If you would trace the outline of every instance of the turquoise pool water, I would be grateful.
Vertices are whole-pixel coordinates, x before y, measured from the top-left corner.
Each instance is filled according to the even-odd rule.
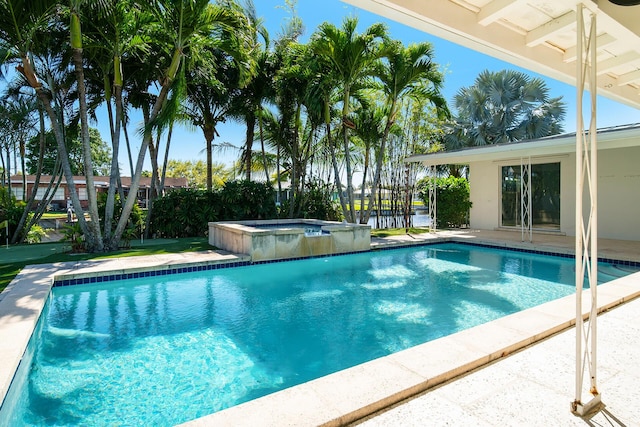
[[[429,246],[302,260],[99,284],[54,288],[25,359],[0,412],[1,425],[172,425],[203,416],[240,403],[555,299],[574,293],[574,261],[570,259],[457,244],[441,244]],[[601,264],[602,282],[631,272],[628,268]]]

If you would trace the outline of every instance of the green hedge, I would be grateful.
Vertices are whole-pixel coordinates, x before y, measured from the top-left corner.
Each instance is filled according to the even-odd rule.
[[[229,220],[269,219],[276,218],[276,211],[274,192],[270,185],[249,181],[232,181],[226,183],[222,189],[209,192],[204,190],[190,189],[175,190],[154,201],[150,226],[152,234],[158,237],[174,238],[185,237],[206,236],[208,231],[208,222],[214,221]]]
[[[436,178],[436,226],[439,228],[456,228],[467,224],[469,211],[471,207],[469,183],[465,178],[448,177],[446,178]],[[417,184],[418,194],[427,208],[429,204],[429,176],[420,180]]]
[[[13,195],[8,187],[0,187],[0,224],[6,220],[8,221],[9,239],[12,237],[23,213],[25,207],[25,203],[16,199]],[[0,231],[1,240],[4,244],[6,240],[6,227],[2,227]]]

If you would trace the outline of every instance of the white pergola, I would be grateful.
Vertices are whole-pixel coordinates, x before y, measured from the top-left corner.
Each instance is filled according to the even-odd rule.
[[[344,0],[343,1],[447,40],[575,86],[577,115],[575,144],[576,160],[576,372],[575,397],[571,404],[571,411],[583,416],[600,403],[601,396],[597,386],[597,205],[597,184],[596,93],[640,109],[640,5],[620,6],[607,0]],[[583,321],[582,292],[585,278],[590,286],[590,306],[587,323]],[[589,371],[589,402],[582,401],[585,370]],[[583,95],[589,90],[589,108],[585,110]],[[615,3],[639,4],[638,0],[614,0]],[[524,174],[528,174],[528,163],[524,158],[521,162]],[[529,194],[526,187],[521,194]],[[523,223],[531,219],[522,217]]]

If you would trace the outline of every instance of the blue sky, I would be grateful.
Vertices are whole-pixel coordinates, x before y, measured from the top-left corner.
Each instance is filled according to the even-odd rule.
[[[320,23],[328,21],[338,26],[346,16],[355,16],[359,18],[360,32],[375,22],[382,22],[387,25],[391,36],[406,44],[427,41],[433,44],[436,62],[440,64],[445,74],[444,95],[449,102],[460,88],[472,85],[478,74],[485,69],[496,71],[504,69],[514,69],[523,71],[532,76],[538,76],[528,71],[414,29],[383,18],[344,3],[339,0],[297,0],[297,11],[305,26],[305,34],[302,41],[306,41]],[[174,130],[170,158],[188,160],[205,159],[204,149],[204,139],[200,130],[181,128]],[[598,101],[598,128],[616,125],[640,122],[640,111],[616,102],[600,97]],[[283,7],[285,0],[254,0],[258,15],[262,17],[272,39],[276,38],[289,14]],[[567,105],[567,113],[564,127],[566,132],[575,131],[575,101],[576,91],[574,87],[540,75],[550,88],[551,96],[562,96]],[[217,127],[220,137],[214,143],[228,142],[239,147],[244,143],[244,129],[242,125],[231,121]],[[223,154],[214,154],[214,161],[230,164],[238,154],[230,152]],[[128,161],[123,152],[120,159],[123,175],[129,175]],[[99,127],[104,139],[108,137],[108,125],[100,123]]]

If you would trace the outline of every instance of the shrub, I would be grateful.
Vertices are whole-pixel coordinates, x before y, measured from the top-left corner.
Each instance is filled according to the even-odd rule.
[[[45,231],[40,225],[34,224],[31,228],[27,234],[27,235],[26,239],[29,244],[41,243],[43,237],[47,235]]]
[[[220,216],[222,220],[237,220],[270,219],[275,218],[277,214],[274,191],[270,184],[243,180],[244,181],[233,181],[227,182],[220,192],[220,200],[222,204],[222,208]]]
[[[470,199],[470,193],[468,181],[464,178],[449,177],[445,178],[436,178],[436,224],[438,228],[454,228],[467,224],[468,213],[472,205]],[[429,201],[429,179],[428,177],[419,181],[417,185],[419,196],[422,200],[425,206],[428,207]]]
[[[207,222],[218,220],[219,199],[217,193],[194,189],[179,189],[171,192],[153,202],[152,216],[150,225],[152,233],[159,237],[175,238],[180,237],[205,236],[208,229]]]
[[[320,181],[312,181],[306,183],[302,198],[295,198],[295,211],[300,212],[299,216],[303,218],[324,220],[331,221],[341,221],[343,218],[340,208],[332,199],[331,185]],[[280,217],[287,217],[289,213],[290,200],[286,200],[282,205],[280,212]]]
[[[231,181],[226,183],[222,189],[209,192],[204,190],[190,189],[185,189],[173,191],[162,197],[155,200],[153,205],[151,223],[151,232],[158,237],[169,237],[167,238],[206,236],[208,232],[208,223],[212,221],[231,220],[270,219],[276,217],[276,208],[274,200],[274,191],[269,184],[247,181]]]
[[[63,236],[62,241],[69,243],[71,247],[71,252],[76,253],[80,253],[85,251],[85,240],[80,226],[77,222],[72,224],[64,226],[63,231]]]
[[[11,238],[19,222],[25,207],[25,203],[17,200],[11,192],[9,188],[5,187],[0,187],[0,224],[6,220],[8,221],[9,236],[7,237]],[[0,232],[4,236],[6,229],[4,226]]]

